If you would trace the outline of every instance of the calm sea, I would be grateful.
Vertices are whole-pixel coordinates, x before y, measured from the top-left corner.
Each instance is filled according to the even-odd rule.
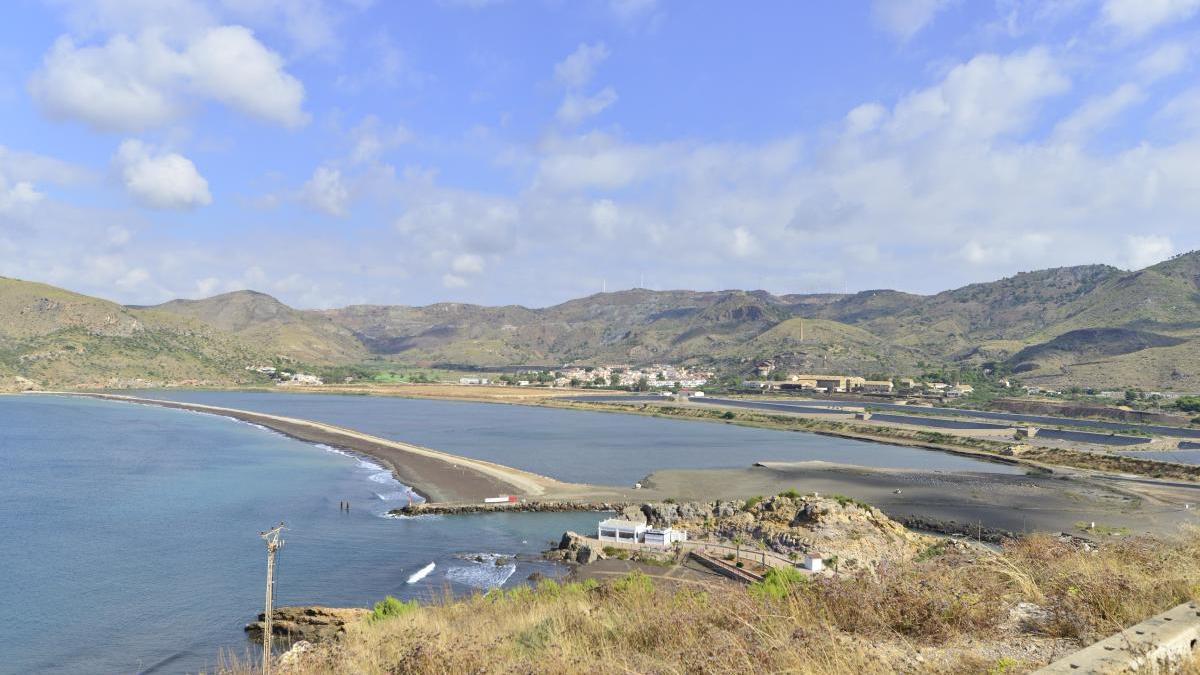
[[[240,628],[261,609],[266,554],[258,532],[284,520],[289,528],[279,562],[278,603],[366,606],[386,595],[421,598],[517,583],[535,571],[552,575],[557,569],[535,559],[496,565],[494,555],[481,564],[468,558],[477,554],[534,555],[568,529],[592,529],[597,518],[590,514],[502,514],[467,517],[382,518],[381,514],[405,500],[405,489],[377,466],[226,418],[130,404],[46,397],[0,396],[0,673],[193,672],[215,666],[223,648],[245,657],[249,647]],[[432,561],[437,565],[428,576],[410,585],[407,579]],[[338,510],[341,499],[352,503],[349,515]]]
[[[590,514],[501,514],[454,517],[386,518],[384,513],[408,500],[408,490],[373,463],[222,417],[125,403],[44,396],[0,396],[0,672],[193,672],[215,666],[222,650],[249,655],[240,627],[261,609],[265,553],[258,532],[284,520],[289,528],[280,561],[277,603],[366,606],[389,593],[403,598],[423,598],[519,583],[535,572],[550,575],[560,571],[535,557],[567,529],[592,530],[597,517]],[[1010,468],[946,454],[795,433],[621,415],[491,404],[319,395],[177,391],[146,394],[318,420],[576,481],[628,485],[658,468],[739,467],[760,460],[821,459],[873,466],[1011,472]],[[408,579],[433,562],[433,571],[413,584]],[[348,515],[337,508],[342,499],[353,504]]]
[[[820,460],[874,467],[1005,473],[1021,473],[1023,469],[944,453],[818,435],[632,415],[485,403],[338,395],[172,390],[133,392],[146,397],[193,402],[321,421],[466,456],[501,463],[568,481],[610,485],[630,485],[654,471],[667,468],[746,468],[757,461],[791,461]]]

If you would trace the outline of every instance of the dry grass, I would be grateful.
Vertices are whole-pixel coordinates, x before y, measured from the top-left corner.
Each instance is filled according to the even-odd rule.
[[[944,673],[1023,672],[1200,594],[1200,533],[1190,531],[1173,540],[1132,539],[1108,544],[1094,553],[1044,536],[1011,543],[1000,554],[953,550],[915,564],[877,570],[876,576],[824,578],[799,585],[784,599],[751,595],[743,587],[723,584],[704,589],[665,586],[635,575],[611,584],[549,582],[434,604],[395,618],[354,626],[342,642],[313,651],[294,673],[436,673],[459,672],[598,673],[637,672],[673,673],[744,672],[848,673],[914,671]],[[1034,629],[1016,627],[1009,610],[1018,602],[1033,602],[1049,611],[1049,618]]]

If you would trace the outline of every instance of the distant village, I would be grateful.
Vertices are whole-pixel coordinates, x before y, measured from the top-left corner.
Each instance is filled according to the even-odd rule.
[[[637,367],[626,365],[579,366],[565,366],[555,371],[529,371],[514,375],[503,375],[496,378],[472,377],[461,377],[458,383],[466,385],[496,384],[501,385],[532,386],[537,385],[559,387],[602,387],[625,388],[638,391],[689,389],[703,386],[713,378],[713,372],[668,364],[654,364],[649,366]]]

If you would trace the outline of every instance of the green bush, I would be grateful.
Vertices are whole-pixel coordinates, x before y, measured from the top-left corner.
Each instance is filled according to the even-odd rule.
[[[615,582],[613,586],[616,591],[633,595],[646,595],[652,592],[653,588],[653,583],[650,577],[640,572],[635,571]]]
[[[755,496],[747,499],[744,505],[744,510],[748,511],[758,504],[762,502],[764,498],[760,495],[761,496]]]
[[[780,600],[788,596],[794,588],[807,582],[806,576],[798,570],[792,567],[779,567],[768,570],[762,581],[752,583],[749,588],[750,593],[756,597]]]
[[[735,414],[731,411],[725,411],[721,416],[722,419],[730,420],[735,418]]]
[[[788,490],[780,493],[777,496],[792,499],[799,499],[802,495],[797,490],[793,489]]]
[[[376,603],[372,612],[367,619],[372,622],[398,617],[418,609],[419,605],[415,600],[404,602],[392,596],[388,595],[384,600]]]

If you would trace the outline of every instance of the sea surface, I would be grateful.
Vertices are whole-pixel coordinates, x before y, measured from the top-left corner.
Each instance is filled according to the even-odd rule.
[[[139,396],[227,407],[325,422],[379,436],[519,468],[567,481],[609,485],[631,485],[659,469],[743,468],[759,461],[793,461],[820,460],[873,467],[1004,473],[1022,473],[1022,468],[939,452],[811,434],[633,415],[503,404],[402,398],[313,394],[187,390],[154,390],[129,393]]]
[[[0,395],[0,673],[194,672],[217,667],[222,654],[256,658],[240,627],[262,609],[265,550],[258,533],[283,520],[288,527],[279,562],[277,605],[367,606],[385,596],[426,599],[521,583],[534,571],[552,577],[563,570],[536,557],[566,530],[591,531],[596,514],[502,514],[389,518],[387,511],[410,500],[410,490],[369,460],[292,439],[258,426],[214,415],[94,399]],[[328,395],[221,392],[153,391],[146,395],[313,419],[576,481],[627,485],[660,468],[742,467],[760,460],[829,460],[870,466],[1012,473],[1011,467],[936,452],[804,434],[636,416],[494,404]],[[338,509],[341,500],[351,502],[349,514]]]
[[[227,418],[147,406],[93,400],[26,396],[0,396],[0,673],[177,673],[214,669],[223,651],[248,659],[255,656],[240,627],[262,609],[266,548],[257,533],[285,520],[285,545],[279,556],[278,603],[367,606],[387,595],[423,599],[521,582],[535,571],[551,576],[561,570],[535,557],[566,530],[590,530],[598,518],[593,514],[500,514],[393,519],[381,515],[407,500],[407,490],[376,465]],[[431,562],[435,568],[414,584],[407,581]],[[338,509],[341,500],[351,501],[349,514]]]

